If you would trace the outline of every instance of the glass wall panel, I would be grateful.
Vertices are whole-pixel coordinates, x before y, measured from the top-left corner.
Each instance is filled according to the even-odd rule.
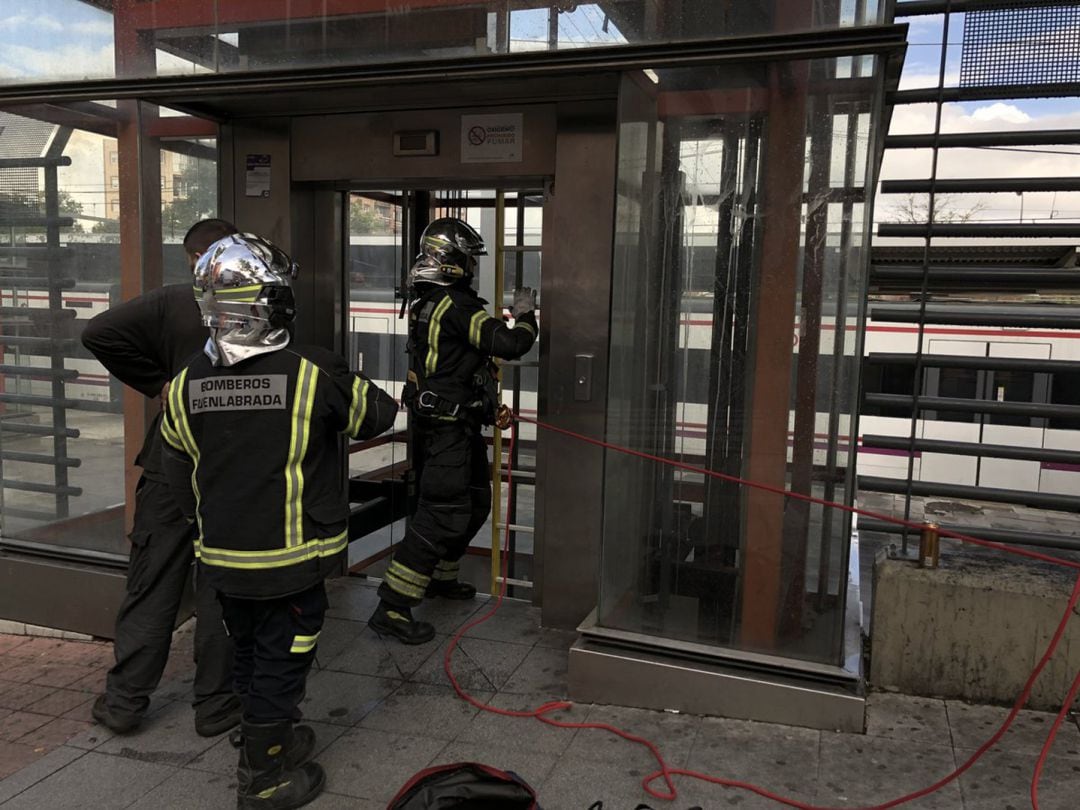
[[[275,69],[295,67],[348,65],[545,50],[657,43],[874,24],[882,20],[881,0],[845,0],[839,3],[809,3],[790,0],[600,0],[596,2],[476,0],[366,0],[231,2],[212,0],[106,0],[40,0],[31,11],[0,13],[0,82],[17,83]]]
[[[57,106],[0,111],[0,347],[0,441],[2,538],[0,543],[122,563],[127,560],[125,501],[137,476],[128,475],[127,455],[133,457],[143,438],[139,423],[125,446],[124,388],[84,348],[80,339],[88,320],[142,289],[191,278],[181,243],[184,232],[197,219],[216,212],[216,125],[155,107],[129,102],[87,102],[74,107]],[[130,399],[128,418],[136,416],[146,402],[141,396]]]
[[[607,430],[609,441],[657,456],[829,500],[851,502],[861,296],[864,291],[869,226],[862,211],[872,169],[867,160],[881,87],[875,63],[860,59],[669,70],[624,76],[620,102],[618,173]],[[606,458],[600,626],[644,635],[837,664],[840,660],[850,522],[845,514],[695,472],[609,451]]]

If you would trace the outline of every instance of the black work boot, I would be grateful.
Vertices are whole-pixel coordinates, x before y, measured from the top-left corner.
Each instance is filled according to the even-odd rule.
[[[224,707],[214,714],[209,714],[196,707],[195,716],[195,729],[197,734],[204,737],[211,737],[220,735],[240,725],[242,717],[242,706],[239,698],[233,697]]]
[[[474,598],[477,592],[476,587],[469,583],[460,581],[456,579],[450,580],[440,580],[432,579],[426,589],[425,595],[430,598],[435,597],[440,597],[453,600],[469,600]]]
[[[317,739],[315,731],[311,727],[304,725],[294,725],[293,730],[293,743],[286,751],[285,761],[284,765],[287,770],[298,767],[311,759],[313,755]],[[229,737],[229,741],[233,748],[241,749],[244,747],[245,739],[242,729],[238,727]]]
[[[143,716],[132,714],[122,714],[113,710],[108,706],[107,695],[102,694],[94,702],[91,712],[94,719],[117,735],[122,735],[130,733],[137,729],[141,723]]]
[[[381,602],[368,621],[369,627],[380,636],[392,635],[408,645],[424,644],[434,638],[435,632],[432,624],[416,620],[412,617],[410,608],[398,608]]]
[[[321,793],[325,785],[325,773],[317,763],[309,762],[293,767],[289,765],[290,751],[296,747],[297,742],[292,721],[264,724],[244,722],[242,726],[243,741],[237,771],[237,810],[290,810],[306,805]]]

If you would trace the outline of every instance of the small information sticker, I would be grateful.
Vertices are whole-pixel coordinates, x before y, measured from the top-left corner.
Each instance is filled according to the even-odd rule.
[[[246,172],[245,195],[249,197],[261,197],[265,198],[270,196],[271,162],[271,156],[267,154],[247,154],[246,159]]]
[[[504,114],[463,115],[461,131],[461,163],[499,162],[520,163],[523,159],[523,115],[519,113],[508,113]]]

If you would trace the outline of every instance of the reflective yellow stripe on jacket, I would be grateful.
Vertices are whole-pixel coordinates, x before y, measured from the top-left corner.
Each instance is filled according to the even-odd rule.
[[[481,329],[483,325],[491,317],[485,310],[480,310],[475,313],[470,320],[469,336],[468,337],[470,344],[479,349],[481,337]]]
[[[294,397],[289,451],[285,469],[286,487],[285,520],[285,544],[287,549],[303,544],[303,492],[304,488],[303,463],[307,450],[317,382],[317,369],[311,362],[301,357]]]
[[[347,545],[347,531],[331,537],[312,539],[290,548],[252,551],[217,548],[204,545],[201,539],[196,543],[196,552],[204,564],[222,568],[241,569],[260,569],[279,568],[297,564],[321,557],[331,556],[344,550]]]
[[[432,314],[428,329],[428,351],[425,363],[425,371],[427,375],[434,374],[438,361],[438,342],[441,329],[441,319],[452,303],[448,294],[437,306]]]
[[[168,397],[168,412],[162,422],[163,426],[168,425],[169,431],[162,430],[163,437],[177,449],[187,454],[193,462],[191,481],[193,492],[196,502],[196,520],[200,538],[202,534],[201,498],[197,477],[200,454],[188,418],[185,405],[184,390],[189,375],[186,367],[173,381],[169,388]],[[179,445],[173,442],[174,438],[179,440]],[[198,554],[198,543],[196,543],[196,557]]]
[[[353,438],[357,438],[366,416],[367,404],[367,394],[370,386],[366,380],[356,377],[353,382],[350,409],[350,420],[346,433]]]

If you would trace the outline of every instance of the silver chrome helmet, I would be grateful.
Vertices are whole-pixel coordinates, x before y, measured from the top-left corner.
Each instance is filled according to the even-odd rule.
[[[284,348],[290,341],[289,327],[295,315],[294,302],[290,281],[297,275],[297,266],[284,251],[253,233],[229,235],[210,245],[195,265],[193,285],[204,323],[212,332],[204,350],[215,365],[230,366],[250,357]]]
[[[475,257],[487,254],[483,239],[476,230],[460,219],[447,217],[434,220],[425,228],[420,241],[421,252],[409,273],[409,286],[419,283],[430,283],[446,286],[471,278],[475,273],[477,261]]]

